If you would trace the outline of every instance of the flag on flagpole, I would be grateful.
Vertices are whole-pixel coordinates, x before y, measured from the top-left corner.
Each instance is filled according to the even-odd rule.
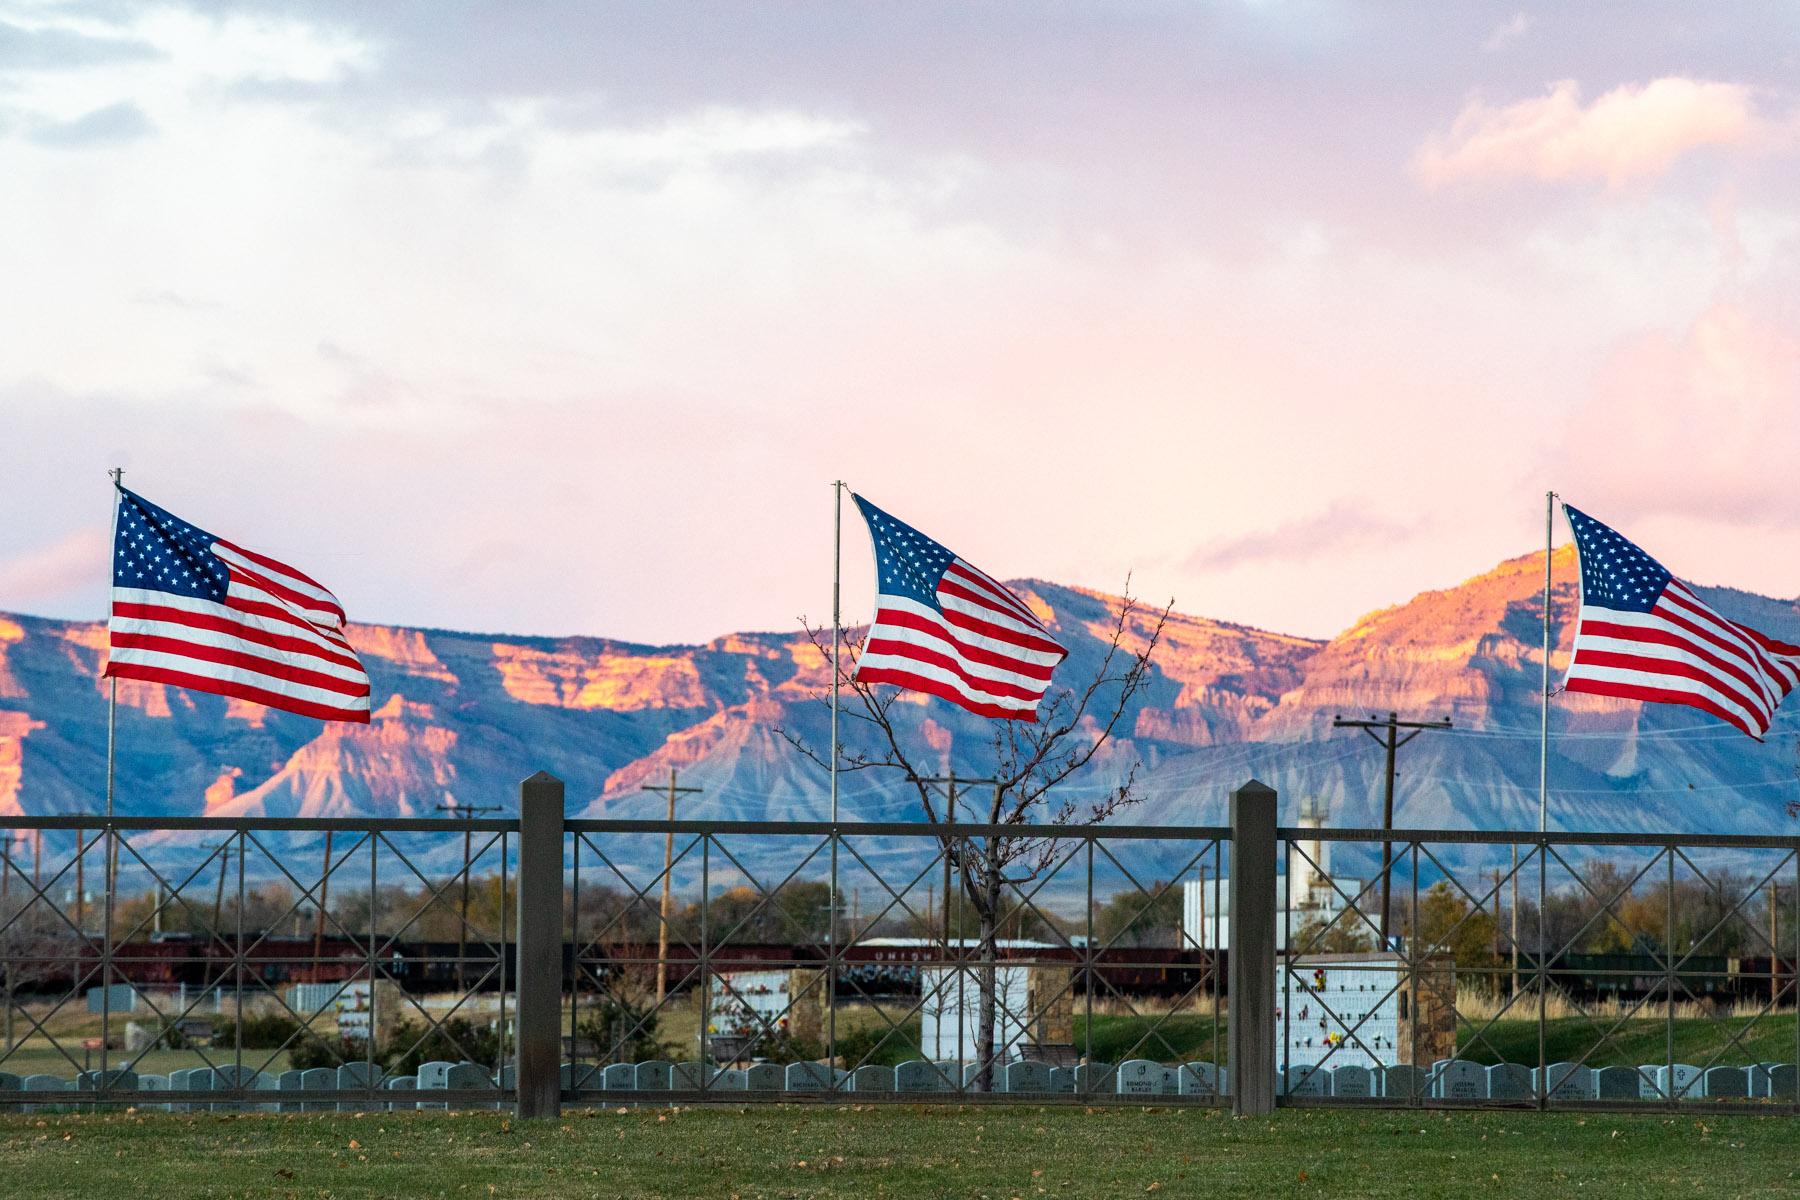
[[[1719,717],[1759,740],[1767,731],[1779,704],[1800,680],[1800,647],[1783,643],[1722,616],[1648,554],[1609,527],[1567,504],[1563,507],[1574,534],[1580,559],[1581,599],[1573,655],[1565,683],[1566,690],[1695,707]]]
[[[1068,655],[1043,623],[1012,592],[935,541],[853,493],[870,532],[877,566],[877,611],[852,678],[864,683],[888,683],[938,696],[981,716],[1032,722],[1057,665]]]
[[[335,596],[309,576],[279,561],[245,549],[189,524],[120,486],[112,568],[113,583],[106,676],[167,684],[236,698],[319,719],[368,723],[370,708],[370,680],[345,636],[345,615]]]

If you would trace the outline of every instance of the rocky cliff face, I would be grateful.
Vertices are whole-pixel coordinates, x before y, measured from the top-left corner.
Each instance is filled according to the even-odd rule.
[[[136,684],[120,686],[117,802],[122,812],[236,815],[429,815],[438,803],[509,804],[520,779],[541,767],[569,781],[572,812],[649,814],[658,807],[640,788],[666,780],[672,766],[705,791],[682,811],[736,819],[822,816],[826,780],[788,738],[824,745],[826,660],[802,633],[737,633],[700,646],[651,647],[590,638],[523,638],[359,625],[351,633],[373,676],[378,709],[369,727],[333,726],[178,689]],[[1218,821],[1227,789],[1256,773],[1292,800],[1309,793],[1329,799],[1341,824],[1374,820],[1381,753],[1365,736],[1330,728],[1333,713],[1452,717],[1455,732],[1424,734],[1403,752],[1399,820],[1404,824],[1514,828],[1535,826],[1541,556],[1525,556],[1459,585],[1371,614],[1326,643],[1178,614],[1171,616],[1153,681],[1127,715],[1118,744],[1087,783],[1099,787],[1141,762],[1144,798],[1131,820]],[[1798,795],[1790,735],[1760,745],[1697,713],[1559,696],[1554,709],[1554,822],[1565,827],[1787,832],[1784,802]],[[0,616],[0,813],[92,811],[103,797],[106,732],[103,625]],[[1082,680],[1096,668],[1117,608],[1113,596],[1027,580],[1017,590],[1073,648],[1060,680]],[[978,774],[989,724],[922,697],[905,709],[910,732],[944,765]],[[1793,602],[1715,591],[1716,604],[1778,635],[1800,640],[1800,611]],[[859,776],[843,790],[849,818],[906,819],[914,815],[902,791]],[[1563,645],[1576,600],[1573,555],[1558,552],[1553,616]]]

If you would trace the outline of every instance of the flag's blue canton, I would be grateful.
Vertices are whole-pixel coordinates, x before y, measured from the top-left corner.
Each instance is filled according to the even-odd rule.
[[[1609,527],[1566,504],[1565,511],[1575,536],[1582,565],[1581,578],[1584,603],[1621,611],[1648,612],[1653,608],[1672,579],[1672,575],[1656,560]]]
[[[934,609],[939,608],[936,592],[939,583],[956,556],[941,544],[874,506],[859,496],[853,496],[869,525],[875,550],[880,594],[906,597]]]
[[[229,582],[229,567],[209,549],[217,539],[211,533],[197,528],[131,492],[121,489],[114,557],[114,587],[159,591],[220,602],[225,599]]]

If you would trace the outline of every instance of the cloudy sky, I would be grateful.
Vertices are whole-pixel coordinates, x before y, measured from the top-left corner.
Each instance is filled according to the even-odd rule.
[[[1689,579],[1800,595],[1800,17],[1789,4],[1395,5],[1320,3],[870,4],[250,4],[194,7],[0,0],[0,609],[93,617],[103,613],[110,468],[185,518],[312,570],[363,620],[687,641],[829,613],[831,480],[837,476],[992,572],[1174,597],[1182,610],[1313,635],[1541,544],[1545,487],[1625,530]],[[846,526],[847,617],[867,609],[868,543]]]

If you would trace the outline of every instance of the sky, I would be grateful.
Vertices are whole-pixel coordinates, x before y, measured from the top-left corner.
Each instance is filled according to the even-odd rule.
[[[673,643],[830,617],[835,478],[989,571],[1174,600],[1179,611],[1326,637],[1363,614],[1541,547],[1547,488],[1628,534],[1686,579],[1800,596],[1800,11],[1784,4],[911,3],[907,4],[255,3],[198,6],[0,1],[0,610],[94,618],[104,615],[111,467],[156,504],[323,579],[360,621]],[[845,506],[845,619],[867,616],[872,572],[867,538]]]

